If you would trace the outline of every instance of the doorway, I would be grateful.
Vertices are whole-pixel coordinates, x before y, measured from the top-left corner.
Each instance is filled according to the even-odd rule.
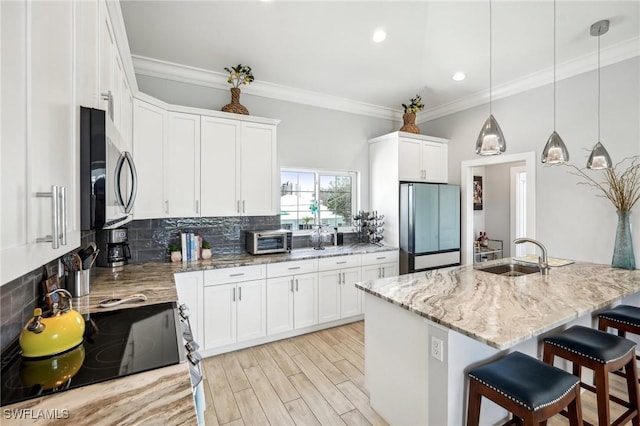
[[[526,237],[535,238],[535,188],[536,156],[534,152],[529,152],[479,158],[461,162],[461,169],[461,251],[462,257],[461,261],[463,265],[472,264],[474,259],[473,246],[475,237],[474,232],[474,214],[473,192],[474,188],[473,175],[473,168],[503,164],[524,162],[524,174],[519,175],[526,179],[520,190],[520,198],[521,208],[520,217]],[[515,230],[515,222],[511,228]],[[512,239],[507,243],[511,244]]]

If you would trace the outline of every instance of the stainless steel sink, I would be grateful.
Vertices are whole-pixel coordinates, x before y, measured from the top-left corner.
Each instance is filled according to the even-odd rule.
[[[481,268],[483,267],[475,268],[480,271],[511,277],[515,277],[535,273],[540,273],[540,268],[536,265],[526,265],[518,263],[511,263],[507,264],[504,264],[487,267]]]

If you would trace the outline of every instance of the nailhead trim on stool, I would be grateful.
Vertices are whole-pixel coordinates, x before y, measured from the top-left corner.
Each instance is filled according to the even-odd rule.
[[[539,423],[558,413],[569,405],[574,415],[574,420],[571,424],[582,424],[581,411],[579,405],[579,379],[575,376],[519,352],[513,352],[496,361],[469,371],[470,384],[469,389],[469,401],[467,425],[474,426],[478,424],[480,412],[480,400],[484,396],[521,419],[525,419],[525,425],[529,422]]]
[[[620,424],[633,420],[634,426],[640,426],[640,421],[638,417],[640,401],[637,377],[637,367],[635,361],[635,343],[622,337],[586,327],[580,326],[574,326],[562,332],[544,339],[544,361],[553,366],[555,355],[573,363],[573,374],[580,378],[582,366],[594,370],[595,387],[581,382],[581,387],[596,393],[597,397],[598,417],[598,424],[602,426],[610,424],[609,398],[628,409],[613,423]],[[609,374],[623,367],[625,372],[629,402],[616,397],[609,393]]]

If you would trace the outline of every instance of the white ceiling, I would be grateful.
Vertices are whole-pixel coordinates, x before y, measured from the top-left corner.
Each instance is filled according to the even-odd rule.
[[[421,95],[427,110],[447,109],[447,105],[470,105],[468,99],[486,100],[489,81],[489,3],[485,1],[229,1],[173,1],[121,0],[121,7],[131,52],[134,56],[137,71],[145,58],[203,69],[224,83],[225,68],[239,63],[251,65],[256,81],[250,86],[242,86],[247,93],[261,84],[336,97],[396,110],[417,93]],[[498,1],[491,2],[492,14],[492,82],[495,99],[502,88],[552,82],[553,48],[553,1]],[[597,38],[589,36],[589,26],[600,19],[610,19],[610,31],[601,37],[602,65],[640,54],[640,1],[563,1],[557,0],[556,53],[559,79],[596,67]],[[377,28],[383,28],[388,34],[384,42],[377,44],[370,39]],[[455,71],[465,71],[468,79],[456,83],[451,77]]]

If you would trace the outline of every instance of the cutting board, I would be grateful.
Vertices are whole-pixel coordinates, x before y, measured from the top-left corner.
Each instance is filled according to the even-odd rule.
[[[551,267],[558,267],[567,265],[575,263],[575,261],[566,259],[553,258],[549,257],[548,260],[548,265]],[[528,256],[516,257],[515,260],[530,263],[538,264],[538,256],[529,255]]]

